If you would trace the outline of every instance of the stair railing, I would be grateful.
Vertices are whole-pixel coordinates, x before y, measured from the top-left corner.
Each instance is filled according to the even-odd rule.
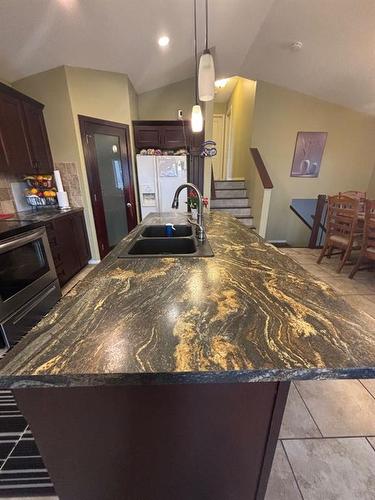
[[[251,170],[249,178],[249,187],[252,212],[254,219],[254,223],[257,232],[261,237],[265,238],[266,236],[270,207],[271,197],[273,186],[270,176],[259,151],[257,148],[252,147],[249,149],[252,159]]]

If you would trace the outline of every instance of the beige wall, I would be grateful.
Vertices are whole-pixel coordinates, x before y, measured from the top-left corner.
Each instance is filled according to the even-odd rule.
[[[68,88],[65,67],[59,67],[42,73],[33,75],[24,79],[14,82],[13,85],[16,89],[32,97],[41,102],[45,105],[44,114],[48,134],[53,158],[55,162],[79,162],[79,153],[73,122],[73,115]]]
[[[126,75],[115,73],[72,67],[60,67],[55,69],[29,77],[14,83],[14,87],[44,103],[45,107],[44,113],[53,156],[55,162],[75,162],[78,166],[78,170],[88,232],[93,259],[99,259],[99,254],[93,217],[78,120],[79,114],[131,125],[132,119],[137,119],[137,96]],[[132,142],[132,129],[130,132]]]
[[[368,197],[372,199],[375,199],[375,166],[372,172],[367,190]]]
[[[312,97],[263,82],[258,82],[254,114],[252,145],[258,148],[268,169],[274,185],[271,202],[269,224],[267,232],[267,240],[287,240],[290,245],[302,245],[306,244],[309,233],[304,226],[290,210],[289,205],[292,198],[313,198],[320,194],[332,194],[347,190],[367,190],[375,162],[375,117],[352,111],[348,109],[319,100]],[[296,139],[297,131],[326,131],[328,134],[319,177],[315,179],[291,178],[290,173]]]
[[[236,85],[227,103],[227,111],[231,108],[232,124],[233,157],[232,170],[232,178],[243,178],[247,179],[249,174],[249,148],[251,145],[251,140],[253,121],[253,114],[257,83],[254,81],[239,77]]]
[[[192,107],[194,103],[194,78],[191,78],[144,93],[138,96],[138,109],[139,119],[144,120],[178,120],[177,113],[178,109],[182,109],[183,113],[184,119],[190,119]]]

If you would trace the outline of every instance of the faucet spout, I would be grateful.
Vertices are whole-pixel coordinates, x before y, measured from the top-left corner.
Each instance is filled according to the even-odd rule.
[[[203,241],[205,240],[205,233],[203,219],[203,199],[202,195],[199,190],[194,184],[190,183],[184,183],[179,186],[176,190],[173,200],[172,204],[172,208],[178,209],[179,203],[179,196],[181,191],[185,188],[193,190],[196,192],[198,200],[197,218],[197,222],[188,219],[190,223],[196,226],[197,230],[197,236],[198,240]]]

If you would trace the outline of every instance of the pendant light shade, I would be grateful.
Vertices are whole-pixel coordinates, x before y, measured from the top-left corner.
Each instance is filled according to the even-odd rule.
[[[209,51],[205,52],[201,56],[199,64],[198,81],[198,85],[199,99],[202,101],[210,101],[214,99],[215,83],[215,76],[214,61],[212,56]]]
[[[196,132],[194,133],[201,132],[203,129],[203,117],[200,105],[196,104],[197,105],[194,105],[192,109],[192,113],[191,122],[192,132]]]

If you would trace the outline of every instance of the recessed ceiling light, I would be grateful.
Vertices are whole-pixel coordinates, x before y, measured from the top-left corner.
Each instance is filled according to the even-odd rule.
[[[170,41],[169,37],[167,36],[163,36],[159,38],[158,42],[159,46],[164,47],[168,46]]]
[[[230,79],[226,78],[224,79],[216,80],[215,83],[215,87],[219,89],[224,88],[227,84],[229,80]]]

